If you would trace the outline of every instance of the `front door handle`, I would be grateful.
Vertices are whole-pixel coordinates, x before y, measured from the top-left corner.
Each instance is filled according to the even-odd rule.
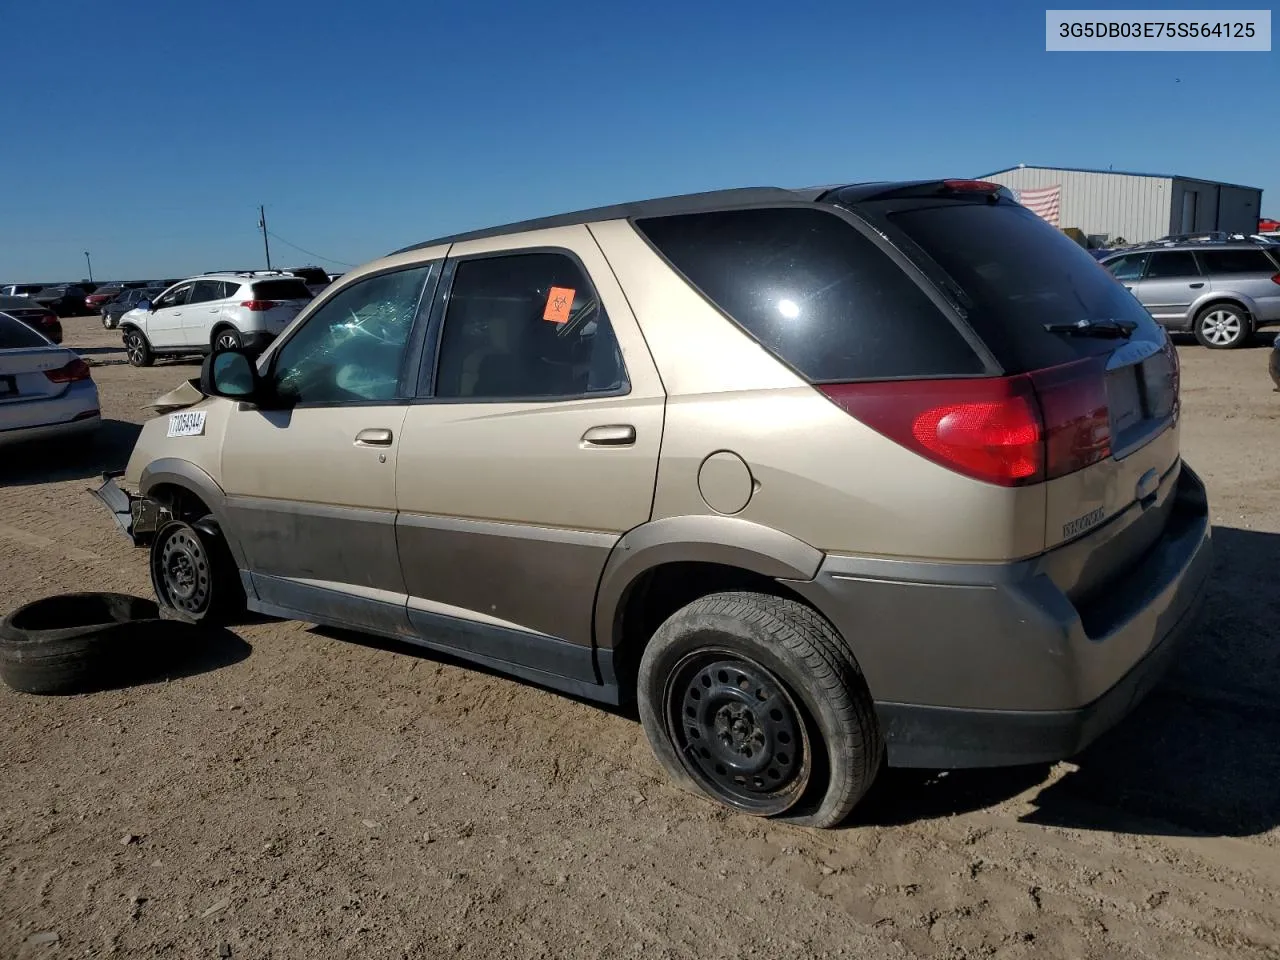
[[[595,426],[587,430],[582,437],[583,442],[595,446],[620,446],[633,444],[636,439],[636,430],[633,425],[625,424]]]
[[[1190,288],[1194,289],[1198,289],[1204,287],[1204,282],[1197,282],[1189,284]]]
[[[360,431],[356,436],[355,441],[356,445],[375,446],[387,446],[391,445],[393,437],[392,431],[387,428],[367,428]]]

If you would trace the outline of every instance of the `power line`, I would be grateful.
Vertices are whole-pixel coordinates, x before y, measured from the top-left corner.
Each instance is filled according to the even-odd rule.
[[[320,255],[312,251],[307,250],[279,236],[273,232],[267,231],[270,237],[298,251],[320,260],[347,267],[354,267],[356,264],[349,263]]]

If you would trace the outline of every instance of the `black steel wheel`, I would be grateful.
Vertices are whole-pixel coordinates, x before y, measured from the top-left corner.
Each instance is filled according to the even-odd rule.
[[[641,654],[636,682],[637,710],[655,756],[675,784],[744,814],[781,819],[799,825],[830,828],[844,819],[872,785],[885,751],[871,696],[847,642],[819,612],[797,600],[746,591],[729,591],[700,597],[670,615],[652,635]]]
[[[767,816],[787,811],[807,789],[811,771],[809,739],[801,712],[781,681],[762,665],[729,650],[704,649],[686,657],[669,676],[665,698],[668,735],[677,748],[686,769],[705,790],[733,807],[758,815]]]
[[[207,614],[212,605],[215,581],[212,558],[201,534],[186,522],[172,522],[159,531],[152,546],[150,560],[153,585],[160,605],[184,619],[200,620]]]

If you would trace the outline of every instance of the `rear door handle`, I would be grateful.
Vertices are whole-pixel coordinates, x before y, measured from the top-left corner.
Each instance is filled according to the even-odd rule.
[[[632,425],[616,424],[618,425],[601,425],[590,428],[583,434],[582,439],[585,443],[596,446],[620,446],[634,444],[636,439],[636,428]]]
[[[360,431],[356,436],[355,441],[356,445],[375,446],[390,446],[393,438],[393,432],[387,428],[367,428]]]
[[[1204,282],[1197,282],[1189,284],[1190,288],[1194,289],[1198,289],[1204,287]]]

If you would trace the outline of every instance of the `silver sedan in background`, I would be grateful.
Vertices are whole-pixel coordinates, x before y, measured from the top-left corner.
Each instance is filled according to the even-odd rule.
[[[98,392],[87,363],[73,351],[55,344],[35,330],[5,313],[0,313],[0,449],[19,441],[51,439],[92,433],[102,424]],[[0,458],[1,467],[10,454],[2,454]]]

